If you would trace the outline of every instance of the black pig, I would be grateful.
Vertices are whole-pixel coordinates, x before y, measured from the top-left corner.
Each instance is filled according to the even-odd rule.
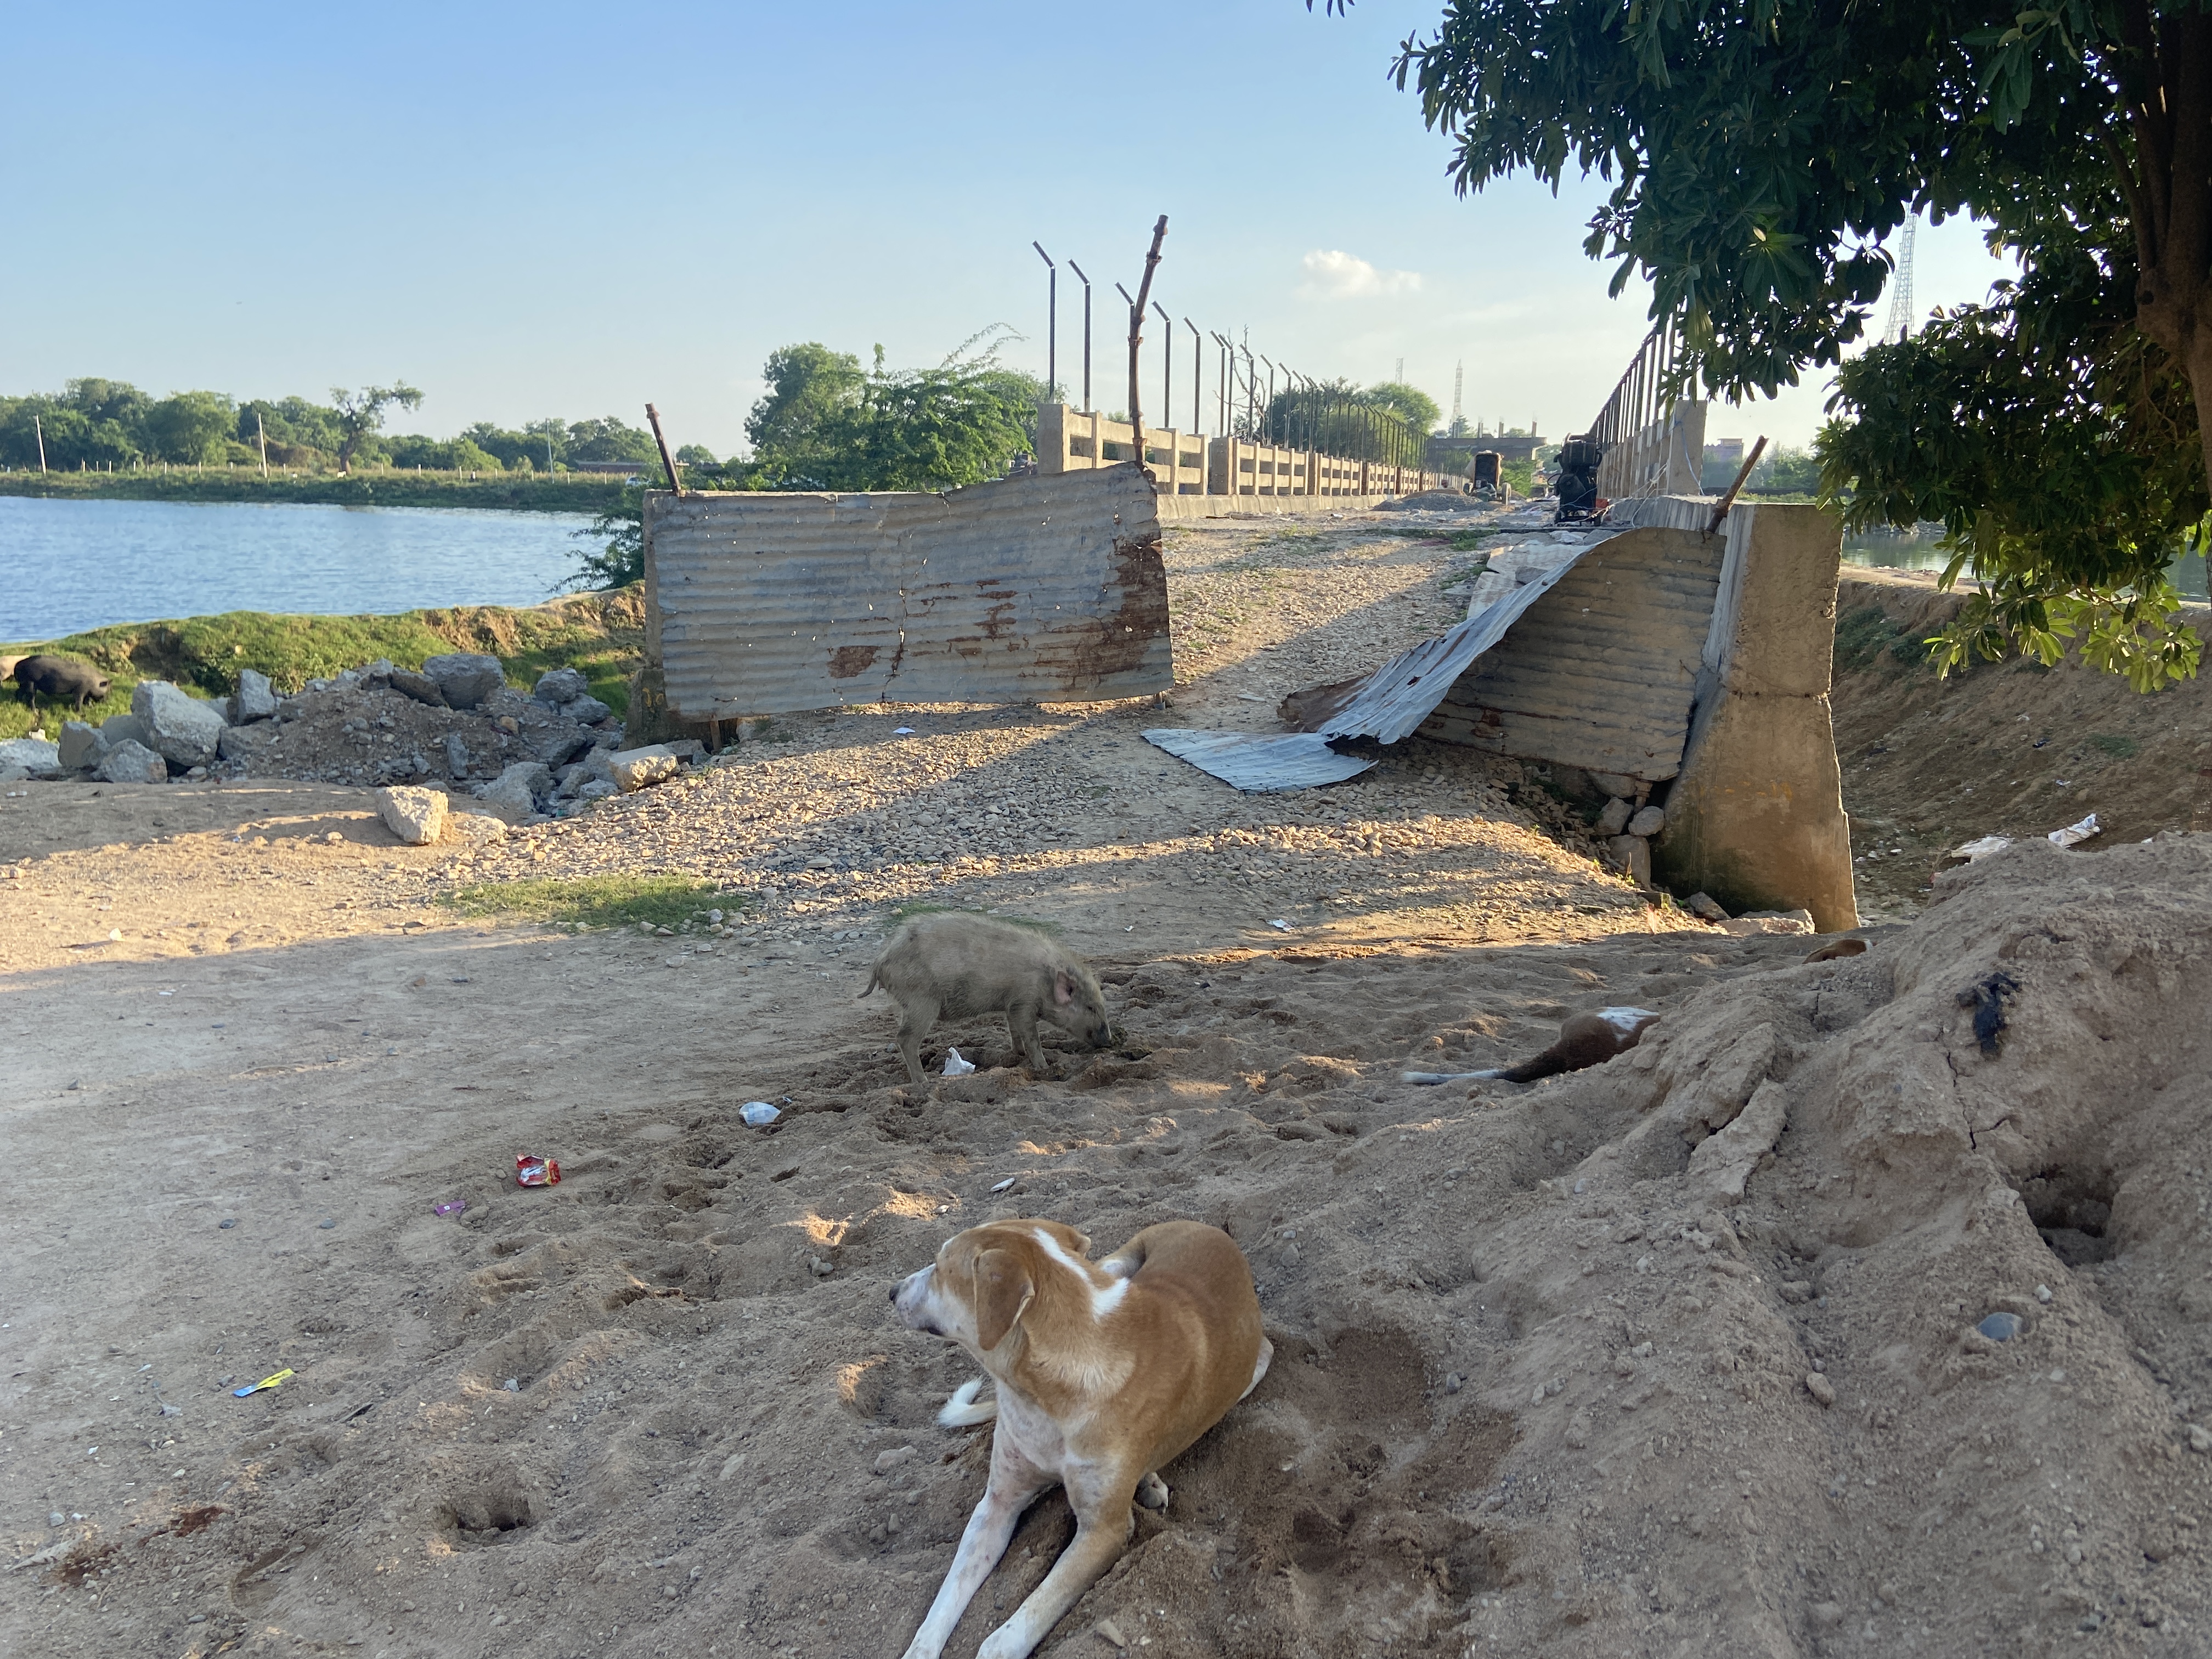
[[[51,654],[39,653],[24,657],[16,663],[13,673],[22,704],[35,708],[39,695],[58,700],[72,699],[75,710],[81,713],[88,702],[103,699],[110,690],[111,680],[84,662]]]

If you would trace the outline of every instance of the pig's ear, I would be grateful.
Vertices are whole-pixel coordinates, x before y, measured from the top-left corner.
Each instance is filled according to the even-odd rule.
[[[977,1346],[985,1352],[995,1348],[1020,1318],[1033,1298],[1035,1287],[1025,1265],[1012,1252],[995,1249],[979,1252],[975,1258],[973,1302],[977,1324]]]
[[[1074,1000],[1074,983],[1071,974],[1065,969],[1060,969],[1055,974],[1054,991],[1054,999],[1056,1005],[1066,1006]]]

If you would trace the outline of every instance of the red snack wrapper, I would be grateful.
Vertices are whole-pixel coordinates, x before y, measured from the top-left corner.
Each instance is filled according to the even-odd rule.
[[[538,1187],[558,1184],[562,1177],[557,1160],[528,1154],[520,1154],[516,1158],[517,1182],[523,1187]]]

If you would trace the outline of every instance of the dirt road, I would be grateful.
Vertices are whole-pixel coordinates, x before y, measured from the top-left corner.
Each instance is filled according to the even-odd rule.
[[[882,1288],[956,1228],[995,1214],[1053,1214],[1106,1248],[1168,1214],[1224,1224],[1254,1259],[1279,1363],[1265,1388],[1167,1474],[1176,1497],[1045,1650],[1104,1653],[1102,1621],[1150,1655],[1387,1652],[2068,1651],[2093,1613],[2117,1651],[2189,1652],[2207,1613],[2193,1534],[2206,1483],[2184,1431],[2203,1356],[2201,1243],[2160,1243],[2172,1284],[2126,1302],[2100,1259],[2071,1273],[2019,1212],[1990,1210],[1992,1151],[1912,1159],[1831,1105],[1865,1030],[1935,1054],[1972,1048],[1953,982],[1995,967],[2002,918],[1923,947],[1893,928],[1855,963],[1802,967],[1802,939],[1728,939],[1662,914],[1532,817],[1510,771],[1421,744],[1319,796],[1242,799],[1140,742],[1155,708],[907,708],[785,721],[687,781],[471,851],[393,846],[357,792],[319,786],[23,787],[0,805],[0,1024],[11,1059],[0,1449],[0,1650],[11,1655],[896,1653],[980,1491],[988,1434],[945,1434],[929,1419],[966,1364],[888,1322]],[[1281,692],[1368,665],[1437,623],[1449,552],[1325,521],[1178,533],[1170,549],[1185,721],[1266,726]],[[853,1004],[891,908],[923,900],[1048,919],[1103,968],[1124,1050],[1054,1054],[1052,1079],[1007,1069],[1002,1027],[941,1028],[987,1070],[910,1090],[881,1002]],[[434,896],[471,884],[644,869],[762,895],[727,939],[472,922]],[[1622,1002],[1660,1010],[1679,1034],[1600,1073],[1523,1090],[1408,1087],[1402,1067],[1472,1068],[1540,1048],[1567,1012]],[[2075,1336],[2031,1409],[1914,1371],[1898,1344],[1945,1354],[1994,1295]],[[1070,1529],[1056,1497],[1039,1504],[954,1641],[963,1656],[1042,1574]],[[1732,1196],[1695,1156],[1771,1073],[1802,1133],[1749,1154]],[[2201,1106],[2202,1056],[2178,1035],[2131,1081]],[[2129,1212],[2111,1182],[2043,1211],[2097,1225]],[[1940,1533],[1909,1487],[1935,1468],[1966,1489]],[[2188,1000],[2203,964],[2179,943],[2154,1001]],[[518,1190],[517,1153],[558,1157],[559,1188]],[[2099,1432],[2040,1428],[2045,1410],[2105,1416]],[[2168,1209],[2203,1189],[2177,1166],[2159,1177]],[[785,1107],[767,1131],[736,1121],[747,1099]],[[1882,1156],[1913,1171],[1877,1202]]]

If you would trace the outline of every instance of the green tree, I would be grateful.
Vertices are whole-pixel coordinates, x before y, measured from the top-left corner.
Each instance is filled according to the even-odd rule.
[[[767,389],[749,414],[745,424],[746,438],[757,453],[773,452],[787,459],[786,464],[802,466],[828,424],[848,419],[864,400],[866,379],[856,356],[835,352],[817,343],[803,343],[778,349],[769,356],[762,374]]]
[[[357,392],[333,386],[331,393],[335,427],[337,434],[337,455],[340,474],[348,474],[356,454],[382,427],[386,410],[393,407],[416,408],[420,406],[424,394],[402,382],[389,387],[367,386]]]
[[[2171,623],[2162,564],[2185,536],[2206,533],[2202,481],[2212,458],[2212,9],[2201,0],[2069,0],[2026,13],[1989,5],[1861,5],[1851,0],[1742,0],[1618,7],[1608,0],[1449,0],[1434,34],[1406,40],[1394,70],[1455,147],[1449,171],[1462,193],[1517,172],[1559,185],[1570,167],[1614,181],[1583,246],[1591,257],[1616,258],[1615,293],[1639,270],[1652,283],[1651,315],[1679,323],[1684,344],[1676,389],[1771,392],[1811,366],[1835,366],[1862,339],[1892,264],[1884,244],[1910,213],[1975,215],[2023,268],[2023,280],[1942,337],[1947,368],[1883,347],[1851,367],[1838,407],[1881,428],[1855,448],[1837,434],[1820,447],[1831,494],[1852,487],[1854,459],[1878,453],[1889,469],[1860,489],[1904,512],[1919,497],[1952,501],[1953,546],[1992,602],[1973,648],[1998,648],[2050,618],[2133,634],[2137,644],[2104,659],[2194,666]],[[1959,447],[1934,441],[1917,459],[1896,440],[1896,417],[1924,392],[1923,369],[1948,377],[1960,424],[2002,423],[2023,375],[2071,372],[2094,389],[2095,419],[2120,430],[2107,447],[2164,476],[2191,450],[2197,484],[2172,490],[2162,523],[2108,520],[2104,534],[2145,533],[2125,560],[2087,556],[2095,540],[2054,533],[2063,504],[2019,501],[2025,490],[2074,489],[2058,472],[2028,469],[2006,477],[1946,471]],[[1977,358],[2003,370],[1977,386],[1966,371]],[[2130,368],[2160,393],[2123,392]]]
[[[218,459],[226,453],[227,441],[235,427],[236,410],[229,397],[204,391],[178,393],[151,406],[143,417],[149,453],[160,459],[191,465]]]
[[[568,428],[565,459],[572,461],[631,462],[644,465],[658,464],[658,449],[650,432],[628,425],[617,416],[574,422]]]
[[[384,441],[392,465],[446,471],[499,471],[504,470],[501,462],[468,436],[441,441],[419,434],[393,436]]]
[[[1425,435],[1437,429],[1442,416],[1440,406],[1423,391],[1403,382],[1382,382],[1367,389],[1364,396],[1368,400],[1395,410],[1417,431]]]

